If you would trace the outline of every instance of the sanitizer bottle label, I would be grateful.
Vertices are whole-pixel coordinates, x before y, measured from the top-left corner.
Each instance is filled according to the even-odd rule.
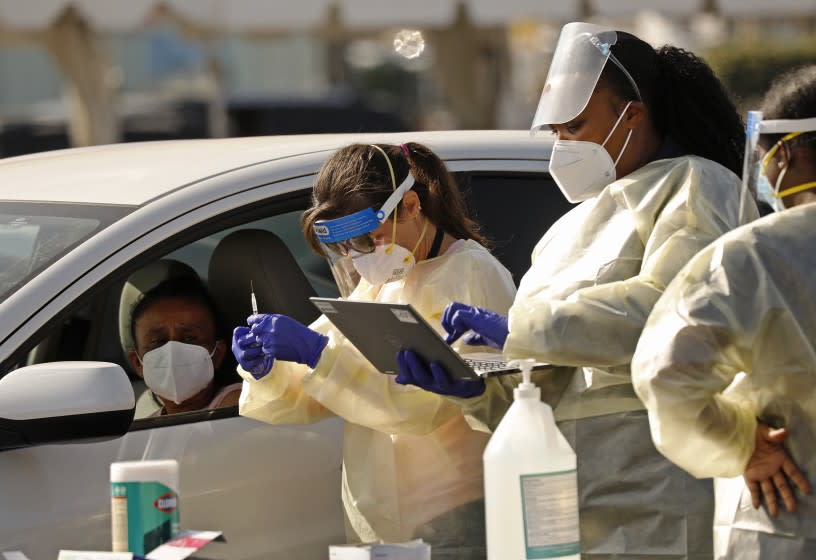
[[[541,474],[521,475],[520,480],[526,551],[526,559],[546,559],[577,555],[580,551],[577,494],[577,476],[575,470]]]

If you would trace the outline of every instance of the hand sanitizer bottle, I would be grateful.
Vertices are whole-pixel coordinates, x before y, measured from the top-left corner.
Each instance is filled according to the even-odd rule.
[[[530,381],[534,360],[519,360],[514,364],[523,372],[523,381],[514,391],[514,401],[490,439],[483,455],[485,491],[487,549],[489,560],[525,560],[546,558],[551,559],[579,560],[580,556],[576,456],[569,444],[556,426],[551,408],[540,400],[540,389]]]

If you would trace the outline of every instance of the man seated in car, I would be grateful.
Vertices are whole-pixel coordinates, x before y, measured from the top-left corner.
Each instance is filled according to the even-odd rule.
[[[164,281],[144,294],[136,303],[131,313],[130,328],[135,347],[128,353],[131,363],[136,372],[144,381],[160,408],[152,416],[237,405],[242,385],[234,377],[224,380],[216,375],[229,349],[221,335],[214,303],[202,283],[185,278],[177,278]]]

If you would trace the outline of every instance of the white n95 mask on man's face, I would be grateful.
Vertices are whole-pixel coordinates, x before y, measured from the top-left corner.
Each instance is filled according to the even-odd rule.
[[[214,368],[212,360],[215,350],[208,352],[204,347],[175,341],[170,341],[162,346],[146,353],[140,361],[143,366],[143,375],[145,383],[154,393],[163,398],[179,404],[203,390],[214,379]]]
[[[602,144],[587,141],[555,140],[549,164],[549,172],[560,189],[569,202],[574,203],[580,202],[596,196],[608,185],[616,180],[616,166],[627,146],[633,131],[629,131],[625,142],[616,160],[613,161],[605,146],[625,115],[632,102],[630,100]]]

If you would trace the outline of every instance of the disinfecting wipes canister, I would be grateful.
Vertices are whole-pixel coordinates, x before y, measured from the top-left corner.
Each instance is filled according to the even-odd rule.
[[[143,555],[176,536],[179,531],[179,508],[178,489],[179,485],[178,464],[176,460],[158,460],[152,461],[117,462],[111,464],[110,470],[111,492],[112,550],[116,552],[128,552]]]

